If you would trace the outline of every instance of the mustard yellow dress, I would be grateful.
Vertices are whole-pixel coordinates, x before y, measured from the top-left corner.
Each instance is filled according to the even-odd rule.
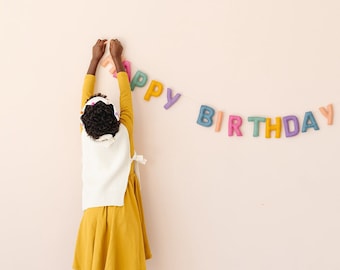
[[[127,187],[124,199],[124,206],[106,206],[89,208],[85,210],[80,224],[76,245],[73,266],[73,270],[146,270],[146,260],[152,257],[148,241],[144,218],[139,179],[135,173],[134,166],[135,161],[132,161]],[[128,130],[130,141],[130,154],[132,158],[135,153],[133,139],[133,112],[131,92],[129,80],[126,72],[119,72],[117,76],[120,92],[120,122],[125,125]],[[84,82],[82,96],[82,108],[89,97],[93,95],[94,91],[95,79],[95,75],[86,75]]]

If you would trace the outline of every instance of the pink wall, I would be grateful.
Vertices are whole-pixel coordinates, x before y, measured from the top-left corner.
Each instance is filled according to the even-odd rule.
[[[2,98],[0,109],[1,208],[0,243],[0,268],[14,270],[71,269],[75,239],[81,215],[81,198],[79,120],[79,100],[83,77],[86,71],[93,42],[98,38],[119,37],[125,46],[125,55],[132,64],[132,74],[139,70],[150,76],[147,85],[133,92],[136,120],[135,138],[137,150],[149,160],[142,169],[142,189],[147,225],[154,256],[148,263],[149,270],[204,270],[208,269],[225,270],[302,270],[339,269],[340,217],[340,175],[338,167],[340,130],[337,119],[337,110],[339,106],[340,42],[338,34],[340,2],[331,0],[259,1],[244,0],[189,1],[58,1],[52,2],[33,0],[29,2],[14,0],[0,3]],[[312,111],[320,130],[311,129],[296,136],[266,139],[261,125],[259,138],[253,138],[253,125],[246,120],[250,115],[271,118],[296,115],[301,124],[307,111]],[[225,113],[220,132],[196,124],[201,104]],[[99,67],[97,88],[117,101],[117,84],[106,68]],[[159,97],[145,101],[144,96],[152,79],[164,84],[164,93]],[[228,136],[228,115],[236,115],[242,117],[241,136]],[[330,103],[335,107],[334,124],[330,127],[318,109]],[[183,95],[168,111],[163,108],[167,101],[166,88]]]

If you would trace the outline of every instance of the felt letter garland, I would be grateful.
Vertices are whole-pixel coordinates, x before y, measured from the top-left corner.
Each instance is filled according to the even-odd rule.
[[[253,123],[253,137],[259,137],[260,133],[261,123],[264,123],[265,129],[265,138],[271,138],[272,132],[275,132],[275,138],[281,138],[282,123],[284,128],[284,134],[287,139],[298,135],[300,131],[300,125],[298,117],[294,115],[288,115],[283,117],[275,117],[275,123],[273,123],[270,117],[251,116],[247,117],[248,121]],[[137,71],[131,79],[131,63],[125,59],[123,63],[126,71],[129,77],[132,92],[137,87],[144,87],[148,81],[148,77],[143,71]],[[211,127],[214,122],[215,111],[212,107],[205,105],[201,105],[196,123],[201,126],[206,127]],[[243,136],[241,129],[243,121],[241,116],[234,115],[230,115],[228,119],[228,136]],[[160,81],[152,80],[148,87],[144,97],[145,101],[149,101],[151,97],[159,97],[163,92],[163,85]],[[305,133],[310,129],[319,130],[319,126],[312,111],[305,112],[302,124],[301,132]],[[166,104],[162,107],[167,110],[175,105],[182,95],[178,93],[174,95],[171,88],[167,88]],[[319,111],[327,119],[327,125],[333,125],[334,113],[333,104],[329,104],[325,107],[319,107]],[[112,64],[110,71],[116,78],[116,72],[114,64],[110,55],[102,59],[101,66],[105,67]],[[217,111],[215,127],[215,132],[220,132],[224,116],[223,111]]]

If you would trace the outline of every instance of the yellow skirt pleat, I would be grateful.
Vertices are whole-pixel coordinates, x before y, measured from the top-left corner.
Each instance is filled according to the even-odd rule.
[[[151,258],[151,253],[146,232],[139,180],[133,172],[130,173],[129,180],[124,200],[124,206],[110,206],[90,208],[84,211],[80,225],[77,239],[73,267],[76,270],[146,270],[146,265],[145,260]]]

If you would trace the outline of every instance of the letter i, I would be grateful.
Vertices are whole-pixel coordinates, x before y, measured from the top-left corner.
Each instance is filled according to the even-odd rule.
[[[217,115],[217,119],[215,127],[215,132],[219,132],[221,128],[221,124],[223,119],[223,113],[222,111],[218,111]]]

